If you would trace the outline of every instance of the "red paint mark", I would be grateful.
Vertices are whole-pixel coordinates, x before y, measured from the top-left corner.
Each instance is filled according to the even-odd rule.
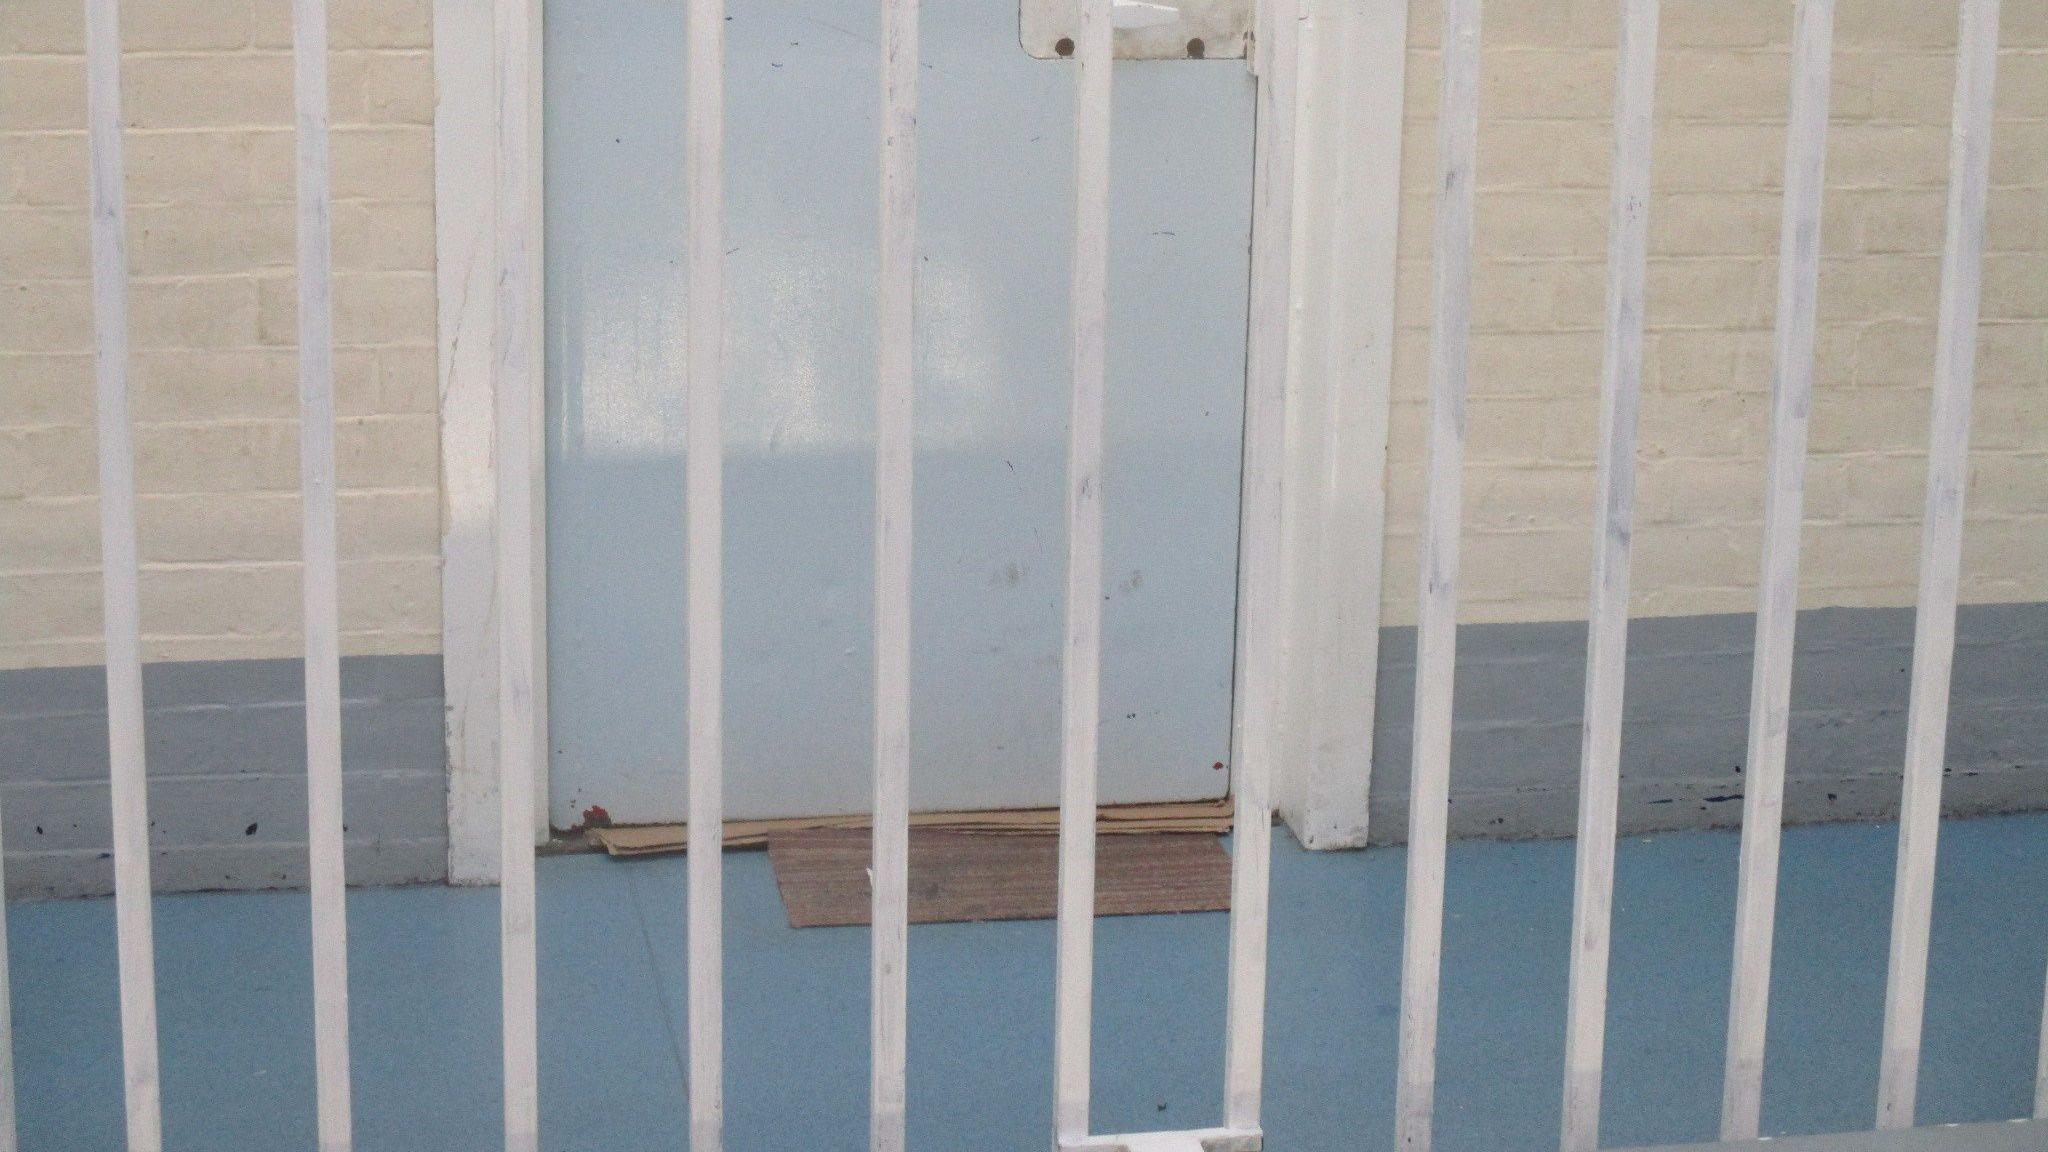
[[[1226,768],[1226,764],[1222,761],[1216,761],[1213,766],[1213,770],[1218,771],[1224,771]]]
[[[582,815],[581,826],[586,829],[611,827],[612,819],[606,809],[599,805],[593,805],[585,809]]]

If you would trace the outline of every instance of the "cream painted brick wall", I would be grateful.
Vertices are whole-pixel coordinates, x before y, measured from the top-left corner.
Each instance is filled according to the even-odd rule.
[[[1617,0],[1492,0],[1485,14],[1473,353],[1464,548],[1463,616],[1480,620],[1583,619],[1589,575]],[[1656,616],[1754,610],[1792,4],[1785,0],[1665,0],[1659,77],[1647,376],[1642,411],[1635,611]],[[1806,605],[1904,605],[1914,598],[1946,180],[1956,7],[1950,0],[1840,0],[1803,574]],[[1963,592],[1968,601],[2048,600],[2048,3],[2005,5]],[[1439,4],[1412,4],[1385,608],[1388,623],[1413,622],[1425,428]]]
[[[276,0],[128,0],[122,5],[140,536],[145,656],[155,660],[296,655],[300,620],[294,181],[289,5]],[[343,646],[351,654],[439,650],[439,499],[434,287],[431,0],[335,0],[331,17]],[[75,0],[7,0],[0,8],[0,382],[0,667],[93,663],[101,660],[95,451],[88,265],[81,5]]]
[[[129,0],[123,5],[146,647],[152,660],[290,655],[298,650],[292,150],[288,7],[277,0]],[[1581,617],[1588,577],[1616,0],[1493,0],[1488,4],[1464,601],[1468,619],[1527,620]],[[1666,0],[1661,64],[1636,610],[1657,615],[1750,610],[1754,603],[1791,4],[1784,0]],[[1926,0],[1841,0],[1804,577],[1808,604],[1903,604],[1912,601],[1943,207],[1954,5]],[[439,647],[437,407],[434,340],[431,0],[335,0],[332,33],[345,644],[349,652],[431,652]],[[99,660],[81,29],[77,0],[9,0],[0,6],[0,565],[0,668]],[[1966,558],[1966,598],[1978,601],[2048,599],[2048,5],[2007,4]],[[1412,22],[1386,603],[1389,623],[1412,620],[1428,341],[1437,3],[1415,0]]]

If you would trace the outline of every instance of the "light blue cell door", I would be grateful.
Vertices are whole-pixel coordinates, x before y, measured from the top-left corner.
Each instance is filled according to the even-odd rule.
[[[728,25],[728,312],[726,557],[727,811],[734,818],[861,812],[869,807],[878,67],[876,5],[827,0],[734,0]],[[922,21],[912,801],[919,810],[1040,806],[1056,803],[1072,192],[1072,64],[1031,59],[1018,46],[1016,0],[929,0]],[[667,0],[549,3],[545,28],[548,620],[552,823],[569,828],[597,807],[616,822],[679,821],[684,811],[684,464],[683,5]],[[1250,204],[1253,83],[1241,61],[1120,62],[1116,72],[1101,796],[1106,803],[1217,797],[1227,790]]]

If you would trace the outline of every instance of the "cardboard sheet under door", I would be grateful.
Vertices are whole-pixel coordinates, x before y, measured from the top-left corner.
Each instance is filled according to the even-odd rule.
[[[910,918],[913,923],[954,922],[1051,918],[1055,914],[1057,889],[1057,836],[1048,835],[1005,835],[918,828],[911,832]],[[1228,910],[1231,861],[1214,834],[1161,833],[1149,835],[1100,835],[1097,840],[1097,915],[1120,915]],[[769,855],[790,924],[794,927],[865,925],[870,922],[870,835],[866,829],[814,828],[769,834]]]

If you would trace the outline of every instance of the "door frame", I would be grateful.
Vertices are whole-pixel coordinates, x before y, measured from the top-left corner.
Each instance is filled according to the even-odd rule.
[[[1361,847],[1366,842],[1381,593],[1389,397],[1391,389],[1407,0],[1306,0],[1300,35],[1296,219],[1288,345],[1287,429],[1282,460],[1280,736],[1275,779],[1278,812],[1311,848]],[[448,868],[452,884],[495,884],[499,863],[495,408],[498,56],[493,0],[434,0],[436,275],[442,462],[442,646],[446,720]],[[533,593],[528,606],[534,637],[535,806],[533,828],[537,844],[549,836],[547,741],[545,367],[532,372]],[[543,154],[537,138],[528,149],[526,267],[513,270],[531,285],[529,364],[544,366]],[[523,100],[537,136],[541,122],[541,37],[533,37],[529,88],[504,98]],[[1237,610],[1240,631],[1248,609],[1239,586]],[[508,0],[532,5],[536,27],[542,0]]]
[[[1390,398],[1393,375],[1409,0],[1302,0],[1297,81],[1295,188],[1282,524],[1283,641],[1275,807],[1302,844],[1311,849],[1364,848],[1368,837],[1382,607]]]
[[[499,48],[495,34],[494,0],[434,0],[436,282],[441,414],[443,675],[446,716],[448,867],[451,884],[495,884],[499,873],[498,716],[497,489],[495,389],[497,234],[497,152]],[[548,786],[544,428],[544,310],[528,308],[530,350],[533,442],[530,448],[534,525],[531,617],[534,638],[535,786],[534,835],[538,844],[548,839]],[[539,305],[543,295],[543,221],[539,210],[529,210],[525,276]],[[527,92],[528,122],[539,132],[541,92],[540,37],[533,37]],[[532,209],[539,207],[543,182],[541,149],[530,145],[525,184]]]

